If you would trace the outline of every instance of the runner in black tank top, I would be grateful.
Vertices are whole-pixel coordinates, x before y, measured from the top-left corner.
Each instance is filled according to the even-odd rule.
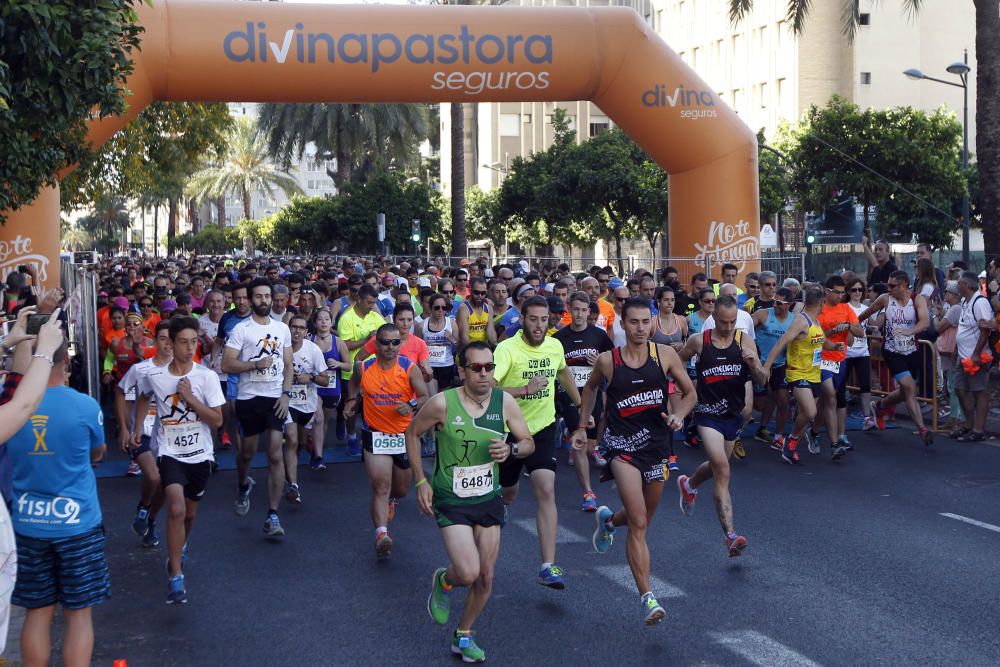
[[[583,390],[580,418],[583,423],[592,415],[598,390],[604,380],[608,382],[605,394],[606,445],[603,451],[609,462],[606,470],[613,473],[624,508],[615,513],[605,506],[598,508],[592,543],[599,553],[604,553],[613,545],[616,528],[628,525],[626,554],[638,589],[644,622],[649,626],[665,618],[665,611],[650,591],[650,559],[646,533],[663,491],[663,482],[669,475],[667,464],[672,431],[682,428],[685,416],[695,407],[695,390],[682,362],[673,348],[648,342],[652,330],[649,300],[629,299],[621,308],[621,321],[627,344],[600,355]],[[667,376],[674,377],[683,395],[682,401],[676,413],[667,415]],[[579,450],[586,446],[586,433],[579,427],[573,434],[573,448]]]
[[[698,360],[696,364],[698,404],[695,409],[694,422],[709,460],[702,463],[691,476],[681,475],[678,479],[681,510],[686,514],[692,513],[697,496],[697,488],[702,483],[714,478],[713,490],[717,512],[725,537],[725,543],[730,557],[739,556],[747,545],[746,539],[733,530],[732,505],[729,489],[729,462],[743,419],[741,414],[747,404],[748,383],[752,377],[760,384],[766,384],[768,378],[761,368],[754,342],[735,329],[738,311],[736,299],[726,294],[717,299],[714,314],[716,327],[690,338],[680,353],[681,360],[685,361],[697,355]]]

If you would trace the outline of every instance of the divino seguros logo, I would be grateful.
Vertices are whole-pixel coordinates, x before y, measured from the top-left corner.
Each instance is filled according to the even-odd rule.
[[[488,69],[470,72],[438,71],[432,74],[431,90],[457,90],[474,96],[486,90],[543,90],[550,86],[549,71],[527,71],[516,69],[517,64],[551,65],[553,57],[553,37],[548,34],[473,34],[465,24],[455,33],[414,33],[403,36],[388,32],[330,34],[326,32],[309,32],[301,21],[272,40],[265,22],[247,22],[244,29],[231,31],[223,38],[223,51],[232,62],[271,63],[282,65],[291,60],[300,64],[327,64],[340,63],[367,66],[373,75],[399,61],[417,65],[489,65]],[[497,66],[514,66],[508,70],[498,70]]]
[[[642,103],[645,107],[679,109],[680,118],[695,120],[702,118],[716,118],[717,114],[715,96],[710,90],[693,90],[687,89],[682,85],[677,86],[671,90],[666,84],[656,84],[654,87],[643,92],[641,98]]]

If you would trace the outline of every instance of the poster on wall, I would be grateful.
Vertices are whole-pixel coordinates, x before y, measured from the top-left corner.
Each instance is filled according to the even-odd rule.
[[[862,242],[863,224],[863,211],[853,198],[844,198],[825,208],[822,214],[813,218],[813,225],[815,240],[815,244],[853,244]]]

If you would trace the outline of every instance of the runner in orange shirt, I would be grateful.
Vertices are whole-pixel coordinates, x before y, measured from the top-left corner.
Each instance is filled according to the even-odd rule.
[[[844,300],[846,292],[845,282],[841,276],[831,276],[826,282],[826,299],[818,318],[827,340],[835,345],[834,349],[823,348],[821,363],[821,393],[819,413],[825,421],[831,443],[831,453],[833,460],[837,460],[853,448],[846,436],[846,397],[844,389],[846,349],[853,344],[853,336],[863,336],[864,332],[854,311]],[[818,436],[814,429],[810,431],[809,453],[820,454]]]
[[[344,411],[345,417],[352,418],[357,411],[359,389],[362,406],[362,441],[365,465],[372,487],[370,510],[375,530],[375,548],[377,557],[383,558],[391,555],[392,541],[387,527],[394,514],[395,500],[406,495],[412,477],[410,460],[406,456],[405,433],[413,415],[428,398],[426,387],[420,368],[406,357],[400,356],[401,334],[396,324],[384,324],[376,330],[375,339],[377,345],[375,356],[356,363],[348,388],[348,397]]]

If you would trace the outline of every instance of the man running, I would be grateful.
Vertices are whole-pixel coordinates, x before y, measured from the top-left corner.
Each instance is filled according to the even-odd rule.
[[[796,403],[796,415],[791,432],[781,451],[782,458],[787,464],[798,465],[800,461],[797,444],[810,422],[817,414],[816,399],[820,393],[822,350],[826,344],[825,336],[818,319],[824,296],[823,288],[817,285],[806,288],[804,295],[803,308],[800,313],[793,315],[794,319],[788,329],[773,346],[764,364],[764,373],[769,374],[781,355],[787,348],[785,377]]]
[[[586,293],[580,291],[572,294],[570,302],[571,323],[554,334],[554,338],[562,344],[566,361],[578,390],[582,390],[590,377],[595,363],[600,354],[611,351],[614,347],[606,332],[587,323],[591,301]],[[596,512],[598,507],[597,498],[591,485],[589,459],[596,452],[598,429],[596,423],[593,428],[586,429],[586,447],[572,450],[570,454],[583,494],[582,512]],[[559,387],[556,394],[557,408],[566,424],[567,433],[573,434],[580,425],[580,412],[572,403],[568,394]],[[600,387],[596,390],[595,405],[590,414],[600,417],[604,412],[603,391]],[[606,462],[597,464],[603,466]]]
[[[378,295],[376,288],[367,283],[359,287],[357,297],[353,305],[341,314],[337,322],[337,335],[345,344],[350,354],[350,367],[342,371],[341,376],[344,381],[350,380],[353,372],[354,363],[359,352],[385,321],[375,306]],[[361,456],[361,444],[356,434],[354,418],[346,418],[347,447],[350,456]]]
[[[293,372],[290,332],[288,326],[271,318],[271,287],[267,278],[255,278],[249,285],[252,316],[234,327],[225,345],[222,366],[226,373],[239,374],[236,413],[243,435],[237,455],[238,495],[235,505],[236,515],[244,516],[249,513],[251,492],[255,482],[250,476],[250,467],[260,439],[264,441],[269,462],[268,509],[263,532],[268,537],[279,537],[285,534],[277,514],[285,479],[282,449],[282,429],[288,413]]]
[[[173,358],[163,372],[143,374],[138,390],[137,411],[142,415],[154,397],[157,411],[154,433],[158,451],[158,465],[168,513],[167,534],[168,558],[168,604],[185,604],[187,599],[183,568],[187,546],[196,516],[198,504],[205,492],[214,457],[212,432],[223,424],[222,406],[225,402],[216,374],[207,368],[192,361],[199,342],[199,323],[194,317],[176,317],[169,322],[169,336],[172,342]],[[143,438],[141,425],[136,424],[132,436],[133,445],[138,446]]]
[[[443,626],[449,619],[452,593],[455,586],[470,588],[450,649],[466,662],[484,662],[486,653],[475,643],[473,626],[490,597],[504,516],[499,479],[499,465],[511,458],[525,459],[534,452],[534,442],[515,398],[492,385],[493,355],[487,342],[472,342],[459,352],[459,371],[463,384],[433,396],[412,420],[406,432],[407,450],[411,459],[420,461],[420,435],[433,429],[438,442],[433,475],[429,484],[420,465],[414,467],[418,508],[424,515],[436,517],[450,564],[434,571],[427,609],[435,622]],[[512,444],[506,440],[506,432],[510,433]]]
[[[351,418],[356,414],[359,400],[362,404],[363,418],[361,440],[365,465],[372,487],[370,514],[375,530],[375,550],[378,558],[389,557],[394,542],[388,532],[388,525],[394,514],[394,507],[389,504],[390,495],[397,499],[406,495],[411,477],[411,461],[407,455],[405,434],[413,415],[427,399],[427,392],[422,373],[418,365],[398,353],[402,342],[400,332],[396,324],[384,324],[375,331],[376,354],[362,362],[356,362],[348,389],[349,397],[345,406],[345,416]]]
[[[292,423],[285,424],[284,462],[285,478],[288,486],[285,493],[285,499],[290,503],[296,505],[302,502],[297,476],[299,444],[305,445],[308,437],[306,426],[311,422],[318,407],[317,387],[326,387],[329,383],[327,364],[323,353],[317,345],[306,338],[308,331],[307,320],[303,315],[290,315],[288,323],[292,344],[292,355],[293,377],[289,405],[289,416]]]
[[[786,352],[782,351],[776,358],[766,386],[755,385],[755,402],[759,402],[761,413],[760,428],[755,438],[770,445],[772,449],[780,451],[784,445],[784,434],[789,414],[788,387],[786,376]],[[761,357],[766,359],[777,342],[787,331],[795,319],[795,315],[791,312],[792,302],[792,291],[783,287],[778,289],[772,302],[774,306],[754,310],[752,317],[756,330],[756,341]],[[776,427],[773,433],[766,429],[774,413]],[[767,280],[762,273],[762,285]]]
[[[497,342],[495,328],[490,326],[491,318],[491,310],[486,302],[487,294],[487,281],[480,277],[474,277],[470,282],[469,298],[458,304],[456,318],[460,345],[464,345],[474,341],[487,342],[494,348]]]
[[[230,292],[233,308],[225,312],[220,318],[216,338],[215,353],[219,358],[219,370],[223,369],[221,359],[224,355],[225,347],[229,337],[235,327],[250,318],[251,312],[249,293],[249,287],[245,284],[238,284],[233,286]],[[229,374],[222,370],[225,377],[227,404],[224,409],[225,429],[229,436],[230,443],[240,452],[241,435],[236,417],[236,403],[239,377],[238,373]],[[223,291],[224,303],[226,293]]]
[[[671,347],[648,342],[653,327],[649,299],[631,297],[621,308],[621,322],[626,334],[626,345],[600,354],[584,387],[579,420],[591,419],[598,398],[602,382],[607,379],[606,424],[606,457],[624,507],[614,514],[606,505],[598,510],[592,545],[601,554],[612,546],[616,527],[628,526],[626,554],[639,594],[644,621],[648,626],[661,622],[666,613],[653,594],[650,583],[650,556],[646,535],[669,475],[667,465],[671,450],[672,430],[680,430],[687,415],[695,405],[694,388],[678,355]],[[674,377],[684,395],[676,413],[667,416],[667,377]],[[573,435],[573,449],[581,452],[588,444],[584,427],[578,425]]]
[[[542,563],[538,577],[539,584],[558,590],[564,589],[563,572],[555,563],[558,515],[554,495],[556,462],[555,453],[555,382],[557,377],[573,405],[579,407],[580,399],[572,374],[567,366],[562,345],[556,340],[547,336],[549,313],[548,303],[544,297],[534,296],[525,300],[522,306],[522,329],[512,337],[501,341],[495,352],[495,383],[516,398],[535,443],[535,451],[530,457],[509,459],[500,467],[500,482],[503,489],[503,503],[508,506],[516,499],[522,469],[526,469],[531,479],[537,503],[536,528],[539,539]]]
[[[736,298],[726,294],[718,297],[713,314],[716,326],[689,338],[679,357],[685,362],[697,355],[696,369],[698,402],[694,412],[694,422],[701,442],[709,459],[701,464],[692,476],[681,475],[678,479],[681,510],[688,515],[692,512],[700,484],[712,478],[717,515],[724,533],[725,544],[730,557],[739,557],[747,545],[747,539],[734,531],[732,503],[729,488],[729,460],[743,424],[743,411],[748,402],[752,400],[751,375],[758,384],[765,385],[768,379],[759,362],[754,342],[736,328],[738,309]]]
[[[883,357],[896,382],[896,389],[880,401],[873,402],[876,424],[880,430],[885,429],[885,417],[889,409],[901,402],[905,402],[909,415],[919,429],[919,435],[924,445],[929,447],[933,442],[933,432],[925,427],[917,398],[917,386],[914,376],[920,373],[921,361],[916,342],[916,335],[926,330],[930,323],[926,299],[919,294],[911,298],[909,276],[905,271],[898,270],[891,273],[887,284],[889,292],[878,297],[858,318],[862,322],[884,309],[886,331],[883,346]]]

